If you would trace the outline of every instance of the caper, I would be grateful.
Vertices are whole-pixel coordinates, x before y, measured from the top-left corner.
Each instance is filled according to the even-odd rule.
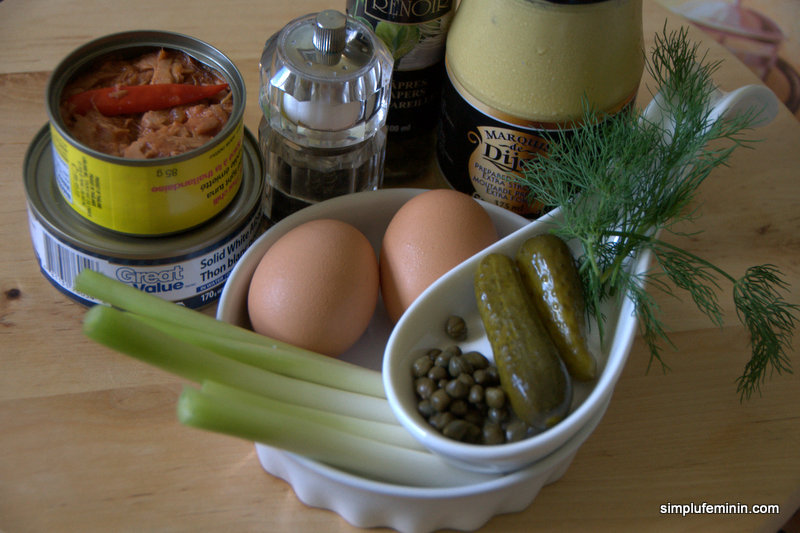
[[[473,370],[470,364],[462,357],[462,356],[458,355],[451,358],[448,366],[448,371],[453,378],[458,377],[462,373],[471,373]]]
[[[527,435],[528,426],[524,422],[520,420],[515,420],[507,425],[505,429],[505,436],[507,442],[515,442],[524,439]]]
[[[451,413],[447,412],[437,412],[430,417],[429,422],[431,426],[440,431],[451,421],[455,419],[455,417]]]
[[[488,359],[478,352],[474,351],[463,353],[462,357],[475,369],[484,369],[488,367],[489,363]]]
[[[502,422],[507,418],[508,414],[507,410],[503,408],[489,408],[487,412],[487,417],[489,421],[500,424]]]
[[[441,366],[434,366],[427,372],[427,377],[437,382],[443,379],[447,379],[449,377],[447,369]]]
[[[458,399],[451,402],[449,411],[455,416],[461,418],[465,417],[469,411],[468,404],[463,399]]]
[[[487,423],[483,426],[482,433],[482,440],[484,444],[501,444],[505,442],[505,435],[501,425],[494,423]]]
[[[435,384],[433,380],[427,377],[422,377],[415,380],[415,389],[418,396],[422,399],[426,399],[430,398],[433,393],[436,389]]]
[[[427,351],[426,354],[427,355],[433,360],[441,353],[441,350],[437,348],[432,348]]]
[[[465,398],[469,393],[469,387],[464,383],[458,379],[453,379],[446,384],[445,390],[452,398],[459,399]]]
[[[453,344],[446,347],[442,351],[442,353],[448,353],[452,356],[453,355],[461,355],[462,351],[458,345]]]
[[[412,370],[414,377],[424,377],[433,366],[433,359],[429,355],[425,355],[420,357],[415,360],[412,366]]]
[[[447,410],[451,402],[451,398],[444,389],[437,389],[431,394],[430,399],[431,404],[437,412],[443,412]]]
[[[476,370],[473,374],[475,381],[485,386],[499,386],[499,379],[496,373],[495,367],[491,366],[485,368],[480,368]]]
[[[442,434],[447,437],[456,440],[462,440],[467,435],[469,423],[463,420],[458,419],[454,419],[447,424],[442,430]]]
[[[448,317],[445,324],[445,333],[451,338],[458,341],[462,341],[466,339],[468,333],[466,323],[462,317],[453,315]]]
[[[460,382],[464,384],[468,388],[474,385],[475,383],[474,379],[471,374],[467,373],[461,373],[456,379]]]
[[[505,394],[500,387],[487,387],[485,390],[486,404],[491,408],[502,408],[505,406],[506,398]]]
[[[450,352],[441,352],[436,355],[434,362],[435,366],[446,368],[448,367],[450,360],[454,354]]]
[[[486,384],[487,380],[487,374],[485,369],[477,369],[473,374],[473,378],[476,383],[482,385]]]
[[[468,401],[473,404],[481,404],[484,400],[484,389],[480,384],[476,384],[469,388]]]
[[[481,426],[485,421],[485,417],[483,413],[479,410],[475,408],[468,408],[467,413],[462,417],[466,420],[476,425],[477,426]]]
[[[480,426],[472,423],[469,423],[467,427],[467,434],[465,437],[465,442],[474,443],[480,443],[481,435],[481,430]]]
[[[428,399],[419,401],[417,407],[418,411],[423,417],[428,418],[436,412],[431,403]]]

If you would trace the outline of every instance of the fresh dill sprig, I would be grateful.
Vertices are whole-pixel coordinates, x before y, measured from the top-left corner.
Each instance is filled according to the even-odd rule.
[[[657,304],[644,285],[675,295],[672,287],[688,292],[699,309],[717,326],[723,326],[723,310],[716,295],[723,280],[732,283],[737,316],[750,332],[752,355],[736,385],[741,399],[749,398],[760,386],[770,371],[791,373],[788,352],[799,306],[786,302],[780,294],[787,289],[777,268],[771,265],[753,266],[739,280],[703,259],[658,237],[663,232],[686,237],[674,230],[678,222],[694,222],[698,215],[692,206],[698,188],[714,169],[725,164],[735,148],[750,144],[743,136],[762,110],[754,109],[731,118],[715,120],[710,116],[710,99],[715,89],[711,77],[720,64],[699,56],[697,44],[690,43],[685,28],[668,33],[666,28],[655,38],[655,45],[646,64],[659,90],[654,97],[665,121],[658,121],[636,110],[609,116],[585,106],[580,128],[558,132],[546,156],[527,161],[521,182],[530,189],[530,198],[546,206],[562,208],[562,220],[554,231],[564,239],[580,241],[583,253],[578,262],[588,309],[595,317],[603,335],[602,301],[626,294],[635,305],[642,335],[650,350],[652,360],[668,368],[662,357],[662,345],[671,343]],[[628,270],[631,257],[648,249],[655,257],[655,268],[638,277]]]

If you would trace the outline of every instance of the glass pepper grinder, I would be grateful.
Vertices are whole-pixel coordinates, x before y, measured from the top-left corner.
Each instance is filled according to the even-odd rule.
[[[261,89],[259,99],[263,114],[259,127],[259,144],[265,163],[265,214],[270,221],[275,222],[302,208],[323,200],[350,193],[376,189],[381,186],[386,140],[386,116],[388,111],[393,61],[389,51],[368,26],[335,10],[328,10],[295,19],[267,40],[260,62]]]

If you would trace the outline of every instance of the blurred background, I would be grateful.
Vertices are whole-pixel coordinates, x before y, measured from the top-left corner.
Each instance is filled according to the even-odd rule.
[[[770,87],[795,116],[800,120],[800,0],[658,0],[667,8],[682,15],[730,50]]]

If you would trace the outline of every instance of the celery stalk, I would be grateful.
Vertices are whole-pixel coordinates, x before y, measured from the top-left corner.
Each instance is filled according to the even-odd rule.
[[[170,335],[175,338],[212,351],[229,358],[279,374],[339,389],[381,398],[386,398],[380,373],[357,365],[331,365],[329,357],[322,358],[305,357],[305,354],[237,339],[223,337],[215,333],[187,328],[168,322],[137,314],[137,318]]]
[[[290,368],[295,377],[323,379],[323,375],[330,375],[332,380],[343,379],[339,386],[374,396],[385,397],[380,372],[372,370],[347,362],[300,348],[259,334],[247,329],[223,322],[197,311],[181,306],[144,292],[92,270],[84,269],[74,279],[75,290],[120,309],[132,312],[162,324],[174,324],[180,328],[202,332],[205,338],[216,336],[219,340],[214,343],[221,346],[227,340],[265,346],[264,357],[272,357],[285,374]],[[293,366],[286,363],[294,359]],[[304,374],[304,368],[308,368],[308,374]],[[273,363],[263,362],[267,366]]]
[[[179,421],[186,425],[259,442],[299,454],[364,477],[398,484],[429,487],[462,485],[491,480],[498,476],[470,472],[453,466],[423,448],[397,421],[383,393],[380,373],[280,343],[142,292],[86,269],[76,279],[76,290],[109,304],[93,306],[84,316],[84,333],[90,338],[113,349],[203,385],[201,391],[187,386],[179,398],[177,412]]]
[[[185,378],[199,383],[205,380],[213,380],[257,394],[266,395],[292,403],[365,419],[389,423],[398,423],[388,403],[385,399],[332,388],[284,376],[227,358],[207,349],[181,341],[139,320],[136,315],[103,305],[96,305],[89,310],[84,318],[84,333],[90,338],[113,349],[154,365]]]
[[[287,415],[305,419],[312,422],[324,425],[362,437],[389,444],[423,451],[427,450],[400,425],[361,419],[283,402],[261,395],[255,394],[212,381],[204,381],[201,388],[202,392],[210,396],[230,398],[257,409],[280,411]]]
[[[479,474],[451,466],[432,453],[405,448],[368,439],[322,424],[312,422],[304,418],[275,409],[261,409],[248,402],[242,402],[231,396],[211,395],[187,386],[179,397],[177,409],[179,421],[185,425],[255,441],[292,452],[368,478],[397,484],[429,487],[461,485],[496,479],[496,475]]]

